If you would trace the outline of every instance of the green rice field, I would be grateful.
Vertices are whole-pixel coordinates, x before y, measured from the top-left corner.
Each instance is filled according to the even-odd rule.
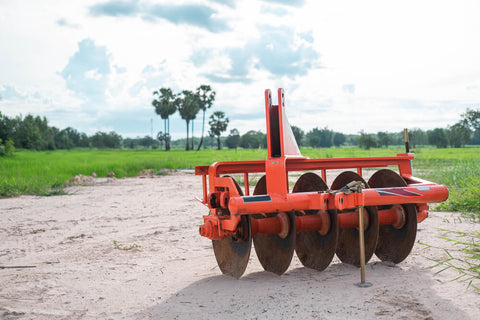
[[[192,168],[198,165],[207,165],[217,161],[262,160],[266,158],[266,150],[251,149],[219,150],[208,149],[197,151],[172,150],[168,152],[161,150],[98,150],[78,149],[67,151],[49,151],[45,152],[27,151],[17,151],[13,157],[0,159],[0,197],[9,197],[24,194],[46,195],[61,194],[65,181],[78,174],[91,175],[94,171],[98,177],[106,177],[109,171],[113,171],[117,178],[135,176],[143,169],[179,169]],[[480,148],[476,147],[458,148],[450,148],[444,149],[428,148],[416,149],[413,164],[415,175],[424,179],[447,185],[450,192],[449,200],[436,208],[440,210],[460,211],[480,214]],[[311,158],[332,158],[378,156],[393,156],[404,151],[402,147],[378,148],[367,150],[351,147],[322,149],[302,148],[302,154]]]

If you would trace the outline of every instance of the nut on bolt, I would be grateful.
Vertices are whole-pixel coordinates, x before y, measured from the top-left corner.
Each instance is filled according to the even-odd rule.
[[[201,236],[209,238],[213,238],[214,231],[214,227],[212,223],[209,221],[206,222],[206,223],[200,226],[199,227],[199,232]]]
[[[209,197],[209,203],[211,208],[215,208],[219,207],[219,201],[218,197],[216,193],[211,193]]]

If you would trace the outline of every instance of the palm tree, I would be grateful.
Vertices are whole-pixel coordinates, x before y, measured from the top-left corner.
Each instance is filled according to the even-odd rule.
[[[153,96],[158,95],[158,100],[156,99],[152,100],[152,104],[155,108],[155,112],[164,120],[164,138],[166,151],[170,150],[170,143],[169,116],[175,113],[177,109],[177,100],[175,95],[170,88],[161,88],[157,91],[153,91]]]
[[[221,149],[221,145],[220,136],[222,132],[226,131],[229,121],[229,119],[225,117],[225,113],[221,111],[215,111],[210,117],[209,125],[210,125],[209,135],[212,137],[217,136],[217,149],[219,150]]]
[[[204,133],[205,119],[205,115],[206,109],[208,109],[212,106],[213,102],[215,99],[216,92],[212,90],[210,86],[208,85],[201,85],[196,91],[199,96],[200,100],[200,108],[203,112],[202,131],[201,139],[197,149],[197,152],[201,147],[203,143]]]
[[[183,90],[182,93],[182,97],[177,99],[178,105],[178,110],[182,119],[186,121],[187,136],[186,145],[186,151],[193,149],[193,142],[191,149],[189,142],[189,126],[191,120],[195,119],[196,115],[200,109],[199,104],[199,99],[198,95],[192,92],[193,91]]]

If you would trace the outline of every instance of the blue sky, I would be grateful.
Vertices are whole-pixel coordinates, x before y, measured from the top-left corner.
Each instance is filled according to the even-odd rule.
[[[325,127],[347,133],[387,131],[400,131],[403,127],[430,129],[454,124],[467,108],[480,108],[480,18],[480,6],[477,1],[392,1],[238,0],[189,0],[181,1],[109,0],[66,1],[0,0],[0,111],[9,116],[32,114],[47,117],[51,125],[61,128],[69,126],[90,134],[100,131],[115,131],[126,137],[150,135],[152,119],[154,133],[163,129],[163,124],[151,105],[152,92],[161,87],[171,87],[174,91],[195,90],[200,84],[210,84],[217,93],[217,99],[207,115],[217,110],[225,111],[230,120],[229,129],[237,128],[242,134],[249,130],[265,130],[263,90],[282,87],[286,90],[287,114],[291,123],[307,131],[315,127]],[[185,136],[185,123],[175,114],[170,125],[174,139]],[[195,123],[196,135],[201,134],[200,114]]]

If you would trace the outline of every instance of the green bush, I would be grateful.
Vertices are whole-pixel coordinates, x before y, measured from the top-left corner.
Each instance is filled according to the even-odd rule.
[[[15,150],[14,144],[12,140],[8,139],[3,145],[2,143],[2,139],[0,139],[0,156],[12,156]]]

